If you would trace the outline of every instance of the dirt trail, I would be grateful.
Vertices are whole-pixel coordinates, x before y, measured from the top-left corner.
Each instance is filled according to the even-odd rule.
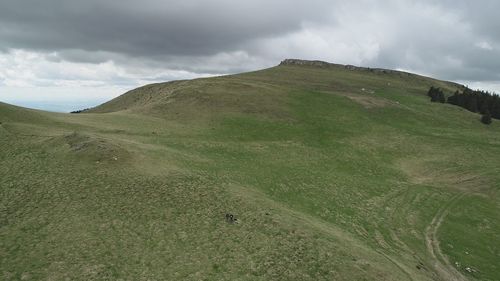
[[[234,195],[241,196],[244,198],[264,202],[258,205],[261,206],[271,206],[276,210],[281,211],[295,220],[300,221],[301,225],[305,225],[310,226],[319,231],[330,234],[331,236],[336,238],[344,244],[349,245],[350,251],[356,255],[359,253],[365,259],[373,261],[380,261],[380,258],[385,258],[393,266],[391,269],[387,268],[383,270],[391,270],[394,274],[398,274],[393,269],[399,269],[400,274],[398,280],[420,280],[419,275],[418,275],[406,265],[382,250],[372,248],[351,234],[331,224],[301,212],[291,209],[285,205],[275,201],[260,193],[260,191],[249,188],[244,188],[236,184],[232,185],[229,185]]]
[[[433,260],[433,265],[441,279],[446,280],[460,281],[468,279],[463,276],[449,261],[447,257],[443,254],[441,250],[439,241],[437,238],[437,232],[443,221],[449,212],[450,208],[456,204],[461,199],[468,193],[466,192],[462,192],[452,197],[443,207],[441,207],[438,211],[434,217],[430,224],[426,229],[425,236],[427,248],[428,253],[430,254]]]

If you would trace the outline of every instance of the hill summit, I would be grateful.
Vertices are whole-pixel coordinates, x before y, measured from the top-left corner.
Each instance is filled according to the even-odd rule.
[[[327,68],[330,67],[342,68],[347,70],[358,71],[366,71],[376,73],[396,74],[407,75],[417,75],[407,72],[401,71],[381,68],[377,68],[363,67],[351,65],[347,65],[331,63],[323,61],[315,60],[290,59],[289,59],[284,59],[286,60],[281,61],[280,65],[285,66],[311,66]]]
[[[278,66],[255,72],[218,77],[198,79],[187,81],[177,81],[147,85],[130,91],[119,97],[93,109],[88,112],[106,112],[126,110],[138,111],[160,115],[166,113],[167,109],[186,118],[191,118],[200,114],[213,114],[222,113],[228,110],[236,110],[265,111],[269,106],[274,107],[270,111],[276,111],[275,102],[282,98],[285,92],[277,87],[286,87],[298,89],[313,89],[323,91],[332,91],[342,95],[367,94],[360,90],[373,91],[376,89],[399,88],[414,90],[428,88],[433,85],[452,91],[464,86],[454,83],[436,80],[431,78],[405,72],[393,70],[344,65],[312,60],[285,59]],[[188,116],[183,115],[179,110],[184,111],[189,108],[195,110]],[[243,109],[250,106],[253,109]]]

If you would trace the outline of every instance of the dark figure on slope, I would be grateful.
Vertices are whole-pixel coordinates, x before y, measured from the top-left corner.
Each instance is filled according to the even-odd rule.
[[[235,218],[233,214],[227,213],[226,212],[225,219],[226,217],[226,222],[231,223],[237,223],[237,218]]]

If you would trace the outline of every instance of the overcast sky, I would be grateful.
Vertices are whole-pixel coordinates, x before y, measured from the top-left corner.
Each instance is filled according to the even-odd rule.
[[[472,87],[500,92],[500,0],[429,0],[425,1],[395,0],[380,1],[362,0],[358,1],[316,0],[299,1],[287,0],[117,0],[0,0],[0,101],[57,111],[67,111],[96,105],[140,85],[155,82],[241,72],[273,66],[285,58],[315,59],[356,65],[400,69],[467,84]]]

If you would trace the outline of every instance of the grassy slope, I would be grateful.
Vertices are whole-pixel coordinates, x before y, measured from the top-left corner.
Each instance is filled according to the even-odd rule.
[[[466,277],[470,279],[495,280],[500,279],[500,200],[498,193],[500,178],[500,125],[495,122],[490,126],[482,126],[477,115],[449,105],[431,104],[424,95],[430,84],[453,90],[457,85],[412,75],[302,66],[280,66],[262,71],[230,76],[145,86],[94,109],[92,113],[74,115],[40,112],[0,104],[0,268],[2,279],[101,279],[150,280],[173,279],[214,280],[432,280]],[[224,221],[225,212],[234,213],[242,223],[231,225]]]

